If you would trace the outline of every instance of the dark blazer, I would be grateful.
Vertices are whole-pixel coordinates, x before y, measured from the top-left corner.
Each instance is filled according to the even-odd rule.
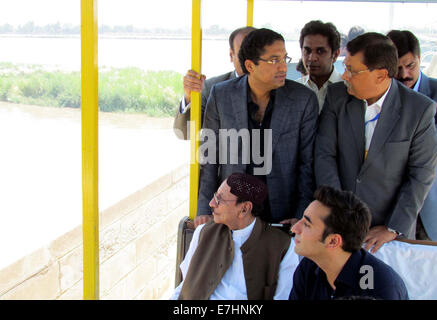
[[[365,137],[364,118],[364,102],[348,94],[344,83],[337,83],[329,86],[321,116],[315,144],[315,173],[317,186],[328,185],[341,189],[352,191],[368,205],[372,214],[372,226],[383,225],[400,232],[407,237],[414,239],[417,215],[430,188],[435,174],[434,170],[437,163],[437,137],[433,119],[436,109],[435,103],[428,98],[400,84],[396,81],[392,81],[390,89],[383,104],[381,114],[374,132],[367,158],[364,160]]]
[[[277,89],[274,102],[270,127],[272,131],[272,155],[271,172],[265,176],[269,192],[269,198],[273,221],[302,216],[304,210],[312,200],[314,188],[313,175],[313,146],[315,137],[318,114],[318,101],[313,91],[303,85],[286,79],[285,85]],[[247,108],[248,80],[247,75],[238,78],[217,84],[212,89],[207,105],[205,116],[204,128],[214,133],[213,140],[216,146],[215,163],[201,164],[199,194],[197,215],[211,214],[209,203],[219,185],[233,172],[245,172],[247,164],[244,164],[241,143],[238,143],[238,160],[236,164],[232,164],[228,161],[224,164],[219,164],[219,148],[226,147],[228,158],[230,153],[230,147],[229,138],[219,138],[219,129],[234,129],[239,132],[248,128],[248,112]]]
[[[421,219],[428,236],[432,241],[437,241],[437,213],[436,215],[437,207],[437,183],[435,179],[434,182],[425,200],[421,211],[420,212]],[[423,94],[427,96],[436,102],[437,102],[437,79],[427,77],[426,75],[422,73],[422,76],[418,91]],[[437,113],[435,118],[435,122],[437,126]]]
[[[435,101],[437,101],[437,79],[428,77],[424,74],[422,72],[422,76],[418,91],[423,94]]]
[[[201,94],[201,122],[203,123],[204,114],[208,98],[212,87],[216,84],[227,80],[236,78],[235,70],[227,73],[208,79],[204,83],[204,87]],[[183,115],[180,111],[181,102],[177,109],[173,127],[176,134],[180,139],[187,140],[189,139],[189,131],[187,131],[187,122],[190,121],[190,105]]]

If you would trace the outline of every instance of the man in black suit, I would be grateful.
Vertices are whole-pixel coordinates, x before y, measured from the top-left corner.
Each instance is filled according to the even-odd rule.
[[[302,216],[303,212],[312,199],[314,187],[313,174],[313,151],[318,113],[318,101],[313,91],[301,84],[286,79],[287,65],[290,59],[287,54],[284,37],[270,29],[257,29],[248,34],[243,41],[239,53],[240,64],[245,72],[244,76],[217,84],[212,89],[208,99],[202,136],[202,149],[207,151],[206,160],[202,163],[200,171],[200,181],[196,225],[200,224],[212,219],[209,203],[214,193],[225,178],[235,172],[241,172],[255,175],[267,184],[270,196],[264,202],[264,213],[260,217],[269,222],[279,222],[285,224],[291,224]]]
[[[238,54],[241,44],[245,36],[252,31],[256,29],[252,27],[245,27],[236,29],[232,32],[229,38],[230,52],[230,59],[234,66],[235,70],[229,72],[206,80],[205,75],[200,75],[196,72],[190,69],[184,77],[184,97],[181,101],[175,118],[173,128],[178,138],[185,140],[189,140],[189,129],[187,124],[190,120],[190,109],[191,91],[201,92],[201,118],[202,123],[208,97],[212,87],[217,83],[221,82],[241,76],[243,72],[239,63]]]
[[[376,33],[366,33],[347,43],[347,54],[344,61],[345,69],[343,76],[344,83],[338,83],[330,85],[320,119],[315,146],[315,173],[317,185],[326,185],[353,192],[369,206],[372,216],[371,229],[365,240],[367,249],[373,247],[374,253],[385,243],[394,239],[399,235],[414,239],[415,235],[417,215],[430,188],[434,178],[437,161],[437,140],[433,117],[436,111],[436,104],[432,100],[405,87],[393,79],[397,72],[398,64],[397,51],[392,41],[386,36]]]
[[[420,47],[419,42],[415,35],[409,31],[391,30],[387,35],[394,43],[397,47],[399,60],[398,67],[398,72],[396,79],[415,91],[425,95],[437,102],[437,79],[429,78],[420,71]],[[437,241],[437,184],[435,181],[424,203],[417,220],[416,238],[422,240],[432,240]],[[437,116],[435,119],[437,125]]]

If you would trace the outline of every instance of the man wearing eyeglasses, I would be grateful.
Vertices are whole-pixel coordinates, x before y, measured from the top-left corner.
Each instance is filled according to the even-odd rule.
[[[220,186],[209,203],[213,211],[214,220],[200,226],[194,231],[193,237],[186,255],[180,266],[183,276],[183,281],[175,290],[171,299],[190,300],[202,300],[206,299],[215,300],[255,300],[287,299],[292,287],[292,276],[299,262],[298,256],[294,252],[290,236],[260,220],[258,216],[261,211],[263,202],[267,195],[267,186],[260,180],[253,176],[241,173],[232,173]]]
[[[189,70],[184,77],[183,85],[184,87],[184,96],[180,103],[174,122],[173,128],[178,138],[185,140],[189,139],[189,129],[187,124],[190,120],[190,110],[191,92],[201,92],[201,122],[203,123],[204,112],[209,94],[212,87],[214,84],[241,76],[243,73],[238,60],[238,54],[241,43],[246,35],[256,29],[252,27],[242,27],[233,31],[229,37],[229,50],[230,60],[233,64],[235,70],[229,72],[206,80],[205,75],[200,75],[193,70]]]
[[[315,92],[317,96],[319,105],[319,113],[322,109],[328,84],[342,81],[341,76],[335,69],[334,65],[340,53],[340,35],[335,26],[331,23],[324,23],[318,20],[314,20],[307,23],[301,31],[299,41],[302,52],[302,59],[309,74],[297,80],[297,81],[304,84]]]
[[[269,222],[279,222],[285,224],[291,224],[301,217],[307,205],[311,202],[314,189],[313,174],[313,149],[318,113],[318,104],[315,94],[303,85],[286,79],[288,57],[286,52],[284,39],[280,34],[268,29],[258,29],[248,34],[242,43],[239,54],[240,64],[245,74],[244,76],[215,85],[212,89],[206,108],[203,135],[203,142],[201,149],[208,145],[212,147],[207,150],[207,161],[201,165],[197,216],[194,222],[196,226],[211,219],[211,212],[208,204],[214,192],[224,179],[235,171],[256,175],[266,183],[270,192],[265,202],[265,209],[262,218]],[[232,149],[232,141],[236,141],[237,147]],[[238,137],[234,140],[236,133]]]
[[[387,35],[394,43],[397,48],[399,61],[398,66],[398,71],[396,79],[408,87],[427,96],[437,102],[437,79],[429,78],[421,72],[420,65],[420,47],[419,42],[415,35],[409,31],[391,30]],[[418,216],[416,232],[416,238],[423,240],[432,240],[437,241],[437,184],[435,181],[428,195]],[[436,123],[437,125],[437,118],[435,118]]]
[[[344,83],[330,84],[320,119],[315,146],[315,173],[317,186],[326,185],[353,192],[368,205],[372,214],[371,228],[365,240],[367,250],[373,247],[372,251],[376,252],[383,244],[401,236],[414,239],[417,215],[431,186],[437,161],[437,140],[433,117],[437,106],[432,100],[401,85],[393,79],[397,72],[398,60],[396,48],[388,37],[377,33],[365,33],[348,43],[343,77]]]

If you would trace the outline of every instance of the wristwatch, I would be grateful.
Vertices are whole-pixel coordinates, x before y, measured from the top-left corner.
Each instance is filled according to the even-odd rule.
[[[394,233],[398,236],[402,234],[401,233],[391,228],[387,227],[388,231]]]

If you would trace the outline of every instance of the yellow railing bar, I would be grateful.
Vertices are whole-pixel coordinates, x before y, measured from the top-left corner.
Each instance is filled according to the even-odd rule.
[[[253,20],[254,4],[254,0],[247,0],[247,26],[249,26],[253,27]]]
[[[97,46],[98,33],[97,24],[97,0],[81,0],[81,110],[82,132],[82,178],[83,200],[83,299],[88,300],[92,300],[99,299],[99,228],[98,205],[98,79]]]
[[[201,123],[201,93],[191,91],[191,123],[190,127],[191,147],[190,178],[190,202],[189,215],[190,219],[194,219],[196,215],[199,183],[199,172],[200,168],[197,156],[200,144],[199,134]],[[191,68],[198,73],[201,74],[201,48],[202,40],[201,17],[201,0],[192,0],[192,25]]]

